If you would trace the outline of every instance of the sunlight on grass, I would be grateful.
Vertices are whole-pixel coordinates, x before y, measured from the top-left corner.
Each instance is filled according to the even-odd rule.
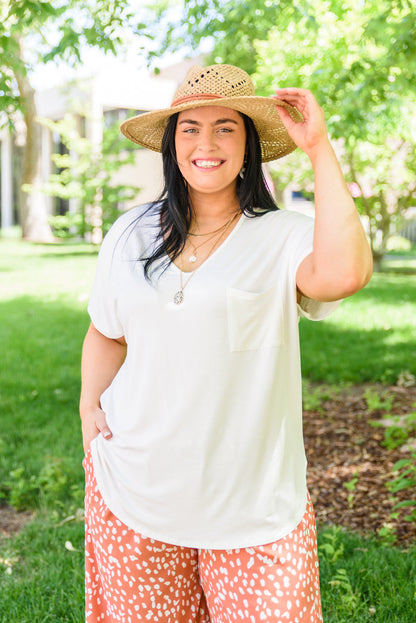
[[[2,590],[0,621],[27,623],[34,621],[58,621],[62,623],[79,623],[83,617],[82,523],[80,510],[83,502],[82,446],[78,409],[81,346],[89,321],[86,307],[95,271],[97,248],[84,244],[36,245],[9,238],[0,240],[0,340],[2,347],[0,395],[0,501],[22,508],[36,509],[39,516],[14,538],[0,540],[0,579]],[[390,272],[375,275],[366,289],[343,302],[338,311],[325,321],[318,323],[302,320],[300,326],[305,383],[324,382],[331,393],[343,384],[367,381],[395,382],[404,369],[416,375],[416,277]],[[332,537],[326,527],[320,530],[321,576],[325,623],[350,621],[354,623],[399,621],[403,623],[414,623],[415,584],[409,581],[416,568],[416,550],[403,551],[338,531]],[[322,389],[317,393],[309,392],[308,400],[322,400]]]
[[[0,240],[0,268],[1,300],[12,299],[19,295],[40,296],[44,300],[52,301],[62,299],[75,305],[85,303],[89,295],[95,268],[97,249],[91,245],[38,245],[9,240],[5,241]]]
[[[313,323],[302,319],[300,326],[303,374],[314,381],[337,383],[368,381],[390,383],[396,382],[400,373],[406,370],[416,374],[416,279],[410,276],[382,274],[374,274],[366,288],[344,301],[336,312],[323,322]]]

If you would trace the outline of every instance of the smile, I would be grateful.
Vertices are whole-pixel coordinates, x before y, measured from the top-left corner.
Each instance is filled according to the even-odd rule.
[[[193,164],[199,168],[209,169],[212,168],[219,166],[225,161],[221,160],[195,160],[194,159]]]

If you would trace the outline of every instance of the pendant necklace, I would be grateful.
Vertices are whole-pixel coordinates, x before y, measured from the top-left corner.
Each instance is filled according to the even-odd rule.
[[[197,262],[197,253],[198,249],[205,245],[215,237],[217,233],[228,228],[228,227],[235,218],[238,213],[237,211],[226,223],[219,228],[213,232],[208,232],[208,234],[189,234],[196,236],[202,236],[211,234],[205,241],[195,246],[189,238],[189,243],[192,248],[192,254],[188,258],[188,263],[193,263]]]
[[[180,289],[174,294],[173,301],[176,305],[180,305],[184,300],[184,289],[195,274],[199,267],[196,268],[190,275],[187,280],[183,284],[183,275],[182,258],[180,258]],[[216,238],[214,243],[209,251],[206,260],[210,256],[214,249],[219,243],[226,232],[228,228],[236,217],[239,212],[236,212],[233,216],[220,230],[220,234]],[[202,246],[205,242],[195,248],[194,246],[194,253],[195,259],[191,259],[192,255],[189,259],[190,262],[194,262],[197,260],[195,251]],[[208,239],[208,240],[212,240],[212,237]]]

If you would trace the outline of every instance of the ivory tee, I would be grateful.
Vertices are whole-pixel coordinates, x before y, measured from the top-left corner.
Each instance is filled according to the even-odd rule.
[[[312,250],[313,220],[299,213],[281,210],[253,218],[242,215],[232,232],[198,269],[184,289],[184,301],[178,305],[172,301],[180,285],[180,270],[172,263],[149,282],[145,279],[141,259],[154,247],[159,221],[158,209],[141,206],[122,215],[107,234],[101,248],[89,308],[90,318],[97,329],[110,339],[125,336],[128,345],[126,360],[100,401],[114,436],[109,441],[98,435],[91,448],[97,484],[108,507],[123,523],[145,536],[176,545],[196,548],[227,549],[269,543],[288,534],[300,521],[307,505],[306,462],[303,442],[301,380],[298,322],[300,314],[316,320],[327,316],[339,303],[320,303],[306,299],[296,303],[296,268]]]

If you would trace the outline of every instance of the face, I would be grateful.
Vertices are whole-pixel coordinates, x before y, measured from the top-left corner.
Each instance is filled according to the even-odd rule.
[[[232,109],[218,106],[191,109],[179,113],[176,130],[175,141],[178,165],[183,176],[188,183],[191,192],[208,193],[216,193],[235,189],[237,177],[243,165],[246,146],[246,133],[243,118],[238,112]]]

